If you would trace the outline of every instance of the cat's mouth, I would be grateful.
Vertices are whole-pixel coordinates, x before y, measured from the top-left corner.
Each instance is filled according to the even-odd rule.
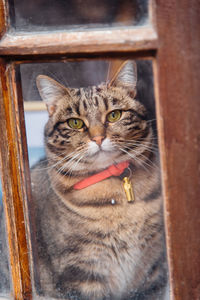
[[[103,150],[101,147],[97,152],[90,155],[88,156],[91,158],[95,158],[101,155],[102,154],[106,154],[104,155],[108,154],[107,155],[113,154],[117,151],[115,150],[116,151],[110,150]]]
[[[111,142],[109,138],[106,138],[102,143],[101,145],[97,145],[96,142],[90,141],[88,144],[88,146],[87,153],[90,158],[98,156],[102,154],[108,154],[108,155],[116,151],[116,149],[115,145]]]
[[[106,167],[113,163],[117,163],[124,159],[124,155],[122,155],[122,153],[120,149],[118,149],[117,145],[114,143],[108,138],[106,138],[102,143],[101,145],[97,145],[96,143],[92,141],[88,143],[87,155],[87,159],[86,159],[90,169],[98,169],[104,167]]]

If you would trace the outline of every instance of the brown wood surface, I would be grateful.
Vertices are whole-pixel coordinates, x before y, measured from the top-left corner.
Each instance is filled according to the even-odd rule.
[[[0,38],[2,38],[2,37],[5,33],[7,29],[8,19],[7,10],[8,12],[7,8],[7,4],[6,0],[0,0]]]
[[[151,26],[143,26],[141,27],[135,27],[123,29],[109,29],[94,31],[61,32],[39,33],[24,34],[15,32],[6,34],[0,42],[0,55],[32,55],[43,54],[47,55],[52,54],[79,53],[110,52],[108,51],[117,52],[121,51],[124,52],[128,51],[147,50],[155,49],[157,45],[157,34]]]
[[[1,133],[0,148],[0,163],[2,167],[2,176],[3,198],[6,220],[10,257],[11,271],[14,299],[18,300],[27,299],[31,299],[31,284],[29,262],[27,241],[28,231],[26,231],[25,224],[24,212],[26,200],[25,184],[24,179],[27,174],[23,171],[23,155],[21,145],[22,144],[21,135],[24,132],[20,130],[22,127],[18,115],[18,106],[16,101],[17,99],[15,91],[16,91],[15,74],[12,65],[6,64],[1,58],[0,63],[1,90],[0,105],[0,129]]]
[[[167,237],[171,279],[172,299],[181,300],[200,300],[200,1],[190,0],[174,0],[170,1],[162,0],[157,0],[157,20],[159,44],[159,48],[157,53],[156,72],[156,87],[159,131],[162,163],[163,171],[163,179],[165,199],[165,213],[167,228]]]

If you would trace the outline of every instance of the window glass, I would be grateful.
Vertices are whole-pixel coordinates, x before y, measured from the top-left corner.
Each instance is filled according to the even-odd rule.
[[[42,98],[48,110],[26,110],[25,114],[31,172],[33,206],[35,211],[30,215],[33,247],[34,275],[34,293],[50,298],[75,299],[148,299],[163,299],[167,283],[167,264],[166,260],[161,186],[154,99],[152,65],[150,60],[133,61],[105,60],[91,61],[24,64],[20,66],[24,103],[28,104],[33,101],[39,104]]]
[[[54,30],[74,29],[83,29],[113,27],[134,26],[143,25],[147,23],[148,19],[148,0],[112,0],[108,1],[104,0],[100,1],[96,0],[59,0],[55,1],[49,0],[37,0],[33,1],[19,0],[10,0],[10,6],[11,18],[13,29],[20,31]]]
[[[8,251],[6,233],[5,224],[5,220],[3,207],[2,198],[2,192],[1,179],[0,182],[0,297],[3,296],[7,296],[10,290],[10,276],[8,258]]]

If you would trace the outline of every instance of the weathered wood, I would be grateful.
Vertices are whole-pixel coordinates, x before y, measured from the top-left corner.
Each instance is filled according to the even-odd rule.
[[[7,8],[6,1],[4,0],[0,0],[0,38],[2,38],[5,33],[7,29],[8,17]]]
[[[155,77],[157,100],[157,108],[163,175],[163,181],[165,200],[165,215],[167,227],[167,233],[168,251],[171,279],[172,299],[183,300],[200,299],[200,122],[200,50],[200,27],[199,23],[200,9],[200,1],[190,0],[175,0],[171,1],[161,0],[157,0],[157,22],[159,45],[157,56],[156,79]]]
[[[149,50],[156,49],[157,45],[157,34],[151,26],[143,26],[141,27],[135,27],[123,29],[108,29],[95,31],[60,32],[23,34],[15,32],[13,33],[7,33],[0,42],[0,55],[30,55],[45,54],[47,55],[52,54],[79,53],[110,52],[108,51],[116,52],[120,52]]]
[[[29,263],[27,240],[27,234],[25,224],[24,212],[26,196],[24,179],[27,174],[24,174],[23,164],[23,157],[21,145],[21,137],[19,133],[21,126],[18,115],[15,81],[15,74],[12,65],[6,64],[1,58],[0,65],[1,88],[0,107],[0,129],[1,133],[0,148],[0,161],[2,168],[2,183],[4,198],[3,196],[6,221],[10,256],[11,272],[12,277],[14,298],[18,300],[31,299],[31,285]]]

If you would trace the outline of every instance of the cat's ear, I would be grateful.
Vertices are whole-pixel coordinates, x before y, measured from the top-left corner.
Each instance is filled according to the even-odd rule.
[[[51,78],[47,76],[43,75],[39,75],[38,77],[37,75],[36,84],[38,89],[41,97],[47,106],[47,109],[49,113],[49,116],[52,116],[56,109],[57,103],[57,101],[67,95],[69,96],[70,95],[68,89],[63,86],[62,85]]]
[[[133,61],[127,61],[123,63],[121,63],[121,64],[117,71],[114,73],[112,78],[110,79],[109,86],[114,86],[123,87],[127,89],[133,98],[136,94],[137,74],[137,67],[135,62]]]

